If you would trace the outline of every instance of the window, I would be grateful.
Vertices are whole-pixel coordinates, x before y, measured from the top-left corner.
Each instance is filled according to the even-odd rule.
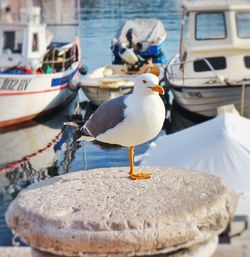
[[[15,30],[11,31],[4,31],[3,34],[3,49],[6,50],[8,49],[9,50],[13,53],[21,53],[22,49],[23,31],[21,30]]]
[[[196,15],[196,27],[195,36],[197,40],[222,39],[226,38],[226,33],[225,18],[224,13],[199,13],[197,14]]]
[[[226,68],[226,61],[225,57],[208,57],[210,58],[206,58],[213,68],[215,70],[221,70]],[[204,60],[196,60],[198,61],[194,61],[194,71],[197,72],[211,71],[210,67],[207,64]]]
[[[39,50],[38,47],[38,33],[33,33],[32,44],[32,51],[35,52]]]
[[[250,38],[250,13],[245,13],[241,12],[243,13],[238,13],[236,14],[237,32],[239,37],[242,38]]]
[[[4,41],[3,45],[3,49],[11,49],[9,50],[13,51],[15,47],[15,31],[4,31],[3,36],[3,40],[4,38],[3,43]]]
[[[244,61],[246,68],[250,68],[250,56],[245,56],[244,59]]]

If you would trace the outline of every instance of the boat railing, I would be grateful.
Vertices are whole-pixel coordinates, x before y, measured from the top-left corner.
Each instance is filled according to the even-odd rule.
[[[52,56],[51,60],[46,60],[46,57],[45,60],[43,62],[43,66],[50,65],[53,71],[55,68],[58,72],[59,70],[63,71],[72,65],[72,63],[74,63],[77,58],[77,55],[75,54],[72,55],[67,58],[66,57],[66,53],[63,53],[62,56],[56,56],[55,51],[52,51]]]
[[[43,61],[44,64],[48,64],[59,63],[63,63],[64,61],[64,63],[75,59],[76,56],[71,56],[71,57],[63,59],[64,60],[55,60],[47,61]]]
[[[173,80],[173,82],[182,80],[182,84],[184,85],[185,80],[198,80],[202,79],[209,80],[221,80],[221,77],[217,73],[207,58],[196,58],[192,60],[184,61],[177,61],[175,60],[179,59],[179,55],[174,56],[172,59],[166,67],[165,70],[165,78],[168,80]],[[201,77],[195,76],[197,77],[189,76],[184,76],[184,69],[186,64],[190,63],[194,63],[196,61],[204,61],[207,65],[210,70],[214,75],[214,76]],[[174,67],[178,67],[178,72],[177,74],[176,69],[174,69]]]

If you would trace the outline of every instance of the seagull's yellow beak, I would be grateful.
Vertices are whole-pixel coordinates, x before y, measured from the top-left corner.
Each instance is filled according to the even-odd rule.
[[[158,92],[160,94],[164,95],[165,93],[164,88],[159,85],[155,85],[154,87],[151,87],[152,90]]]

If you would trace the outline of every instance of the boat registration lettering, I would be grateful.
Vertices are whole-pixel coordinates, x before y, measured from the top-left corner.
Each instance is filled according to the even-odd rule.
[[[199,92],[188,92],[188,95],[191,97],[202,98],[203,97],[201,93]]]
[[[0,86],[1,86],[0,90],[6,90],[25,91],[30,83],[31,81],[31,79],[13,79],[5,78],[7,79],[3,79],[3,83],[0,79]]]

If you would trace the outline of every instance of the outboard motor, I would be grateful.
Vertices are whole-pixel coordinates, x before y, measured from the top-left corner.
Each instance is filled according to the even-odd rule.
[[[128,64],[133,66],[137,64],[139,60],[137,56],[132,49],[131,49],[124,47],[119,51],[119,55],[124,62]]]
[[[120,43],[118,52],[118,56],[119,56],[121,61],[126,63],[127,65],[128,63],[128,70],[132,71],[136,71],[140,69],[140,68],[145,62],[145,60],[139,55],[139,51],[137,50],[141,50],[141,43],[139,42],[135,43],[137,35],[136,31],[132,28],[129,28],[126,34],[126,38],[128,42],[128,44],[124,42]],[[115,50],[114,46],[118,46],[118,42],[114,40],[112,40],[113,52],[115,52]],[[118,63],[118,59],[116,59],[116,63]]]

